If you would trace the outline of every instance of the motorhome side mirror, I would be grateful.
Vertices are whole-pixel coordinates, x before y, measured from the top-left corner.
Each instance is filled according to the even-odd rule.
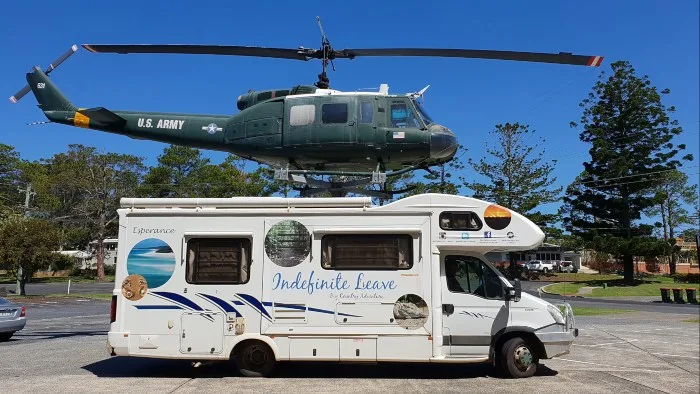
[[[519,278],[515,278],[517,279],[514,279],[514,286],[507,289],[507,300],[512,300],[516,302],[520,301],[521,297],[522,289],[521,283]]]

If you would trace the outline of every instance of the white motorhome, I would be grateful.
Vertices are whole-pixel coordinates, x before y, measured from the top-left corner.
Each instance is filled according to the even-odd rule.
[[[119,211],[119,252],[107,347],[110,355],[203,360],[232,360],[245,376],[268,376],[279,361],[316,360],[348,362],[370,362],[493,363],[511,377],[531,377],[539,360],[566,354],[578,331],[574,326],[574,316],[568,304],[556,306],[521,291],[519,280],[513,286],[483,256],[490,251],[531,250],[543,242],[543,232],[524,216],[489,202],[454,195],[424,194],[405,198],[383,206],[373,206],[368,197],[330,198],[123,199]]]

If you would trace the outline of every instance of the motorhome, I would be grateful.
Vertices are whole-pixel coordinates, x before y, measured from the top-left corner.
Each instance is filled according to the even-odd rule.
[[[128,198],[122,199],[119,214],[119,251],[107,346],[110,355],[178,359],[231,361],[244,376],[269,376],[282,361],[492,363],[508,376],[521,378],[533,375],[540,360],[567,354],[578,332],[569,304],[555,305],[521,291],[519,280],[512,284],[483,257],[487,252],[529,250],[537,247],[545,239],[542,231],[524,216],[490,202],[455,195],[421,194],[378,206],[368,197],[326,198]]]

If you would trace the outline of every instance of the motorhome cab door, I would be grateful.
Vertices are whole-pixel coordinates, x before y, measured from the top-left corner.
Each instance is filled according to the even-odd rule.
[[[443,323],[443,345],[449,348],[449,355],[459,357],[487,357],[492,336],[499,330],[507,325],[509,315],[504,297],[505,293],[502,282],[497,274],[485,263],[478,257],[460,253],[444,252],[441,256],[441,283]]]

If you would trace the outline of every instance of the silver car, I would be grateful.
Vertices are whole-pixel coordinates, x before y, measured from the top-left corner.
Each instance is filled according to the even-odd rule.
[[[23,306],[17,305],[4,298],[0,297],[0,342],[9,340],[15,332],[24,329],[26,322],[26,308]]]

